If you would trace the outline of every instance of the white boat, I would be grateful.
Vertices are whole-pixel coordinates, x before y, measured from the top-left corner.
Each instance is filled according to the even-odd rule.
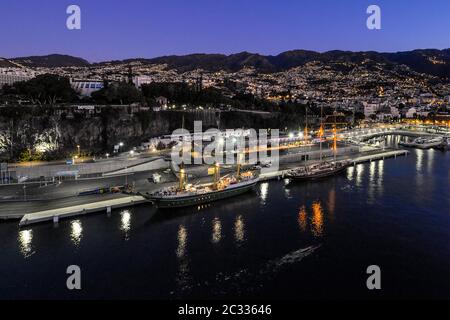
[[[423,149],[427,149],[431,148],[438,147],[443,143],[443,137],[429,138],[420,137],[415,139],[411,142],[404,142],[402,141],[398,143],[400,145],[405,147],[409,147]]]

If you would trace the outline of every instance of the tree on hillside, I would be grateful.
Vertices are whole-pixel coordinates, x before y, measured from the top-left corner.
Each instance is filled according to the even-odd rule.
[[[211,87],[198,90],[186,83],[179,83],[163,82],[159,83],[153,82],[155,83],[145,84],[142,87],[142,93],[145,99],[148,104],[153,104],[156,98],[162,96],[168,99],[171,103],[178,104],[197,105],[216,104],[214,105],[223,104],[228,104],[232,102],[230,99],[225,97],[220,90]]]
[[[5,94],[15,94],[30,100],[32,103],[41,105],[46,104],[54,105],[58,102],[74,102],[77,98],[77,94],[72,88],[68,79],[60,76],[48,74],[40,75],[30,80],[16,83],[11,87],[7,87]]]
[[[142,96],[139,90],[132,84],[122,82],[110,84],[106,86],[102,89],[98,91],[92,93],[91,97],[94,102],[100,104],[130,104],[142,101]]]

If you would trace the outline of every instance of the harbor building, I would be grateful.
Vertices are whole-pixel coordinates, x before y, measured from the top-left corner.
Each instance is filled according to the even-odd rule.
[[[72,87],[76,92],[82,96],[86,96],[87,97],[91,96],[92,93],[101,89],[104,87],[104,82],[101,80],[91,80],[87,79],[81,80],[75,79],[71,79],[70,82]]]

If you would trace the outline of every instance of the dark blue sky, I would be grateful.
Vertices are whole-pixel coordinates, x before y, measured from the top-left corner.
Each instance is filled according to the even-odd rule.
[[[336,49],[351,50],[401,51],[419,48],[450,48],[450,0],[415,1],[411,0],[262,0],[119,0],[115,1],[99,0],[2,0],[0,6],[0,56],[7,57],[61,53],[83,57],[90,61],[195,53],[223,53],[227,54],[245,51],[267,54],[274,54],[293,49],[324,51]],[[66,7],[71,4],[80,5],[82,12],[82,29],[78,31],[66,30]],[[381,6],[382,29],[374,31],[366,29],[366,9],[371,3]]]

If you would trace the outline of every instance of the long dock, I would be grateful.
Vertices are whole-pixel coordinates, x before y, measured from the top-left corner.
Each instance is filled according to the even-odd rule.
[[[383,160],[387,158],[395,158],[398,156],[407,156],[410,152],[406,150],[393,150],[391,151],[385,151],[381,153],[377,153],[372,155],[367,155],[358,157],[352,160],[353,163],[356,164],[365,162],[369,162],[379,160]]]
[[[368,155],[361,156],[353,158],[349,158],[337,159],[340,160],[350,160],[353,165],[361,163],[382,160],[389,158],[395,158],[399,156],[407,156],[410,152],[406,150],[386,150],[388,151],[383,151],[376,153]],[[260,181],[264,181],[283,178],[284,176],[291,168],[283,170],[279,170],[260,174]]]
[[[109,212],[113,209],[140,204],[146,202],[145,198],[138,196],[123,197],[125,198],[107,200],[80,205],[37,212],[25,214],[19,222],[19,226],[24,226],[37,223],[48,221],[58,222],[62,218],[66,218],[75,216],[104,211]]]

